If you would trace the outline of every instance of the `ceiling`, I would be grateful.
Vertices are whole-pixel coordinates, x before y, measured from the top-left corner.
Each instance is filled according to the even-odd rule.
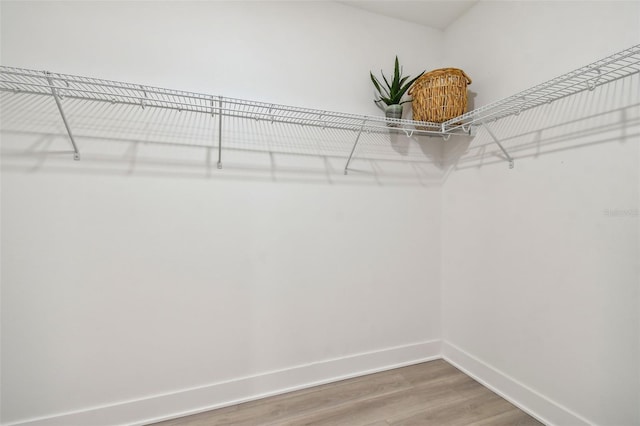
[[[412,1],[396,0],[358,0],[356,1],[338,1],[340,3],[386,16],[424,25],[441,30],[443,30],[480,0],[416,0]]]

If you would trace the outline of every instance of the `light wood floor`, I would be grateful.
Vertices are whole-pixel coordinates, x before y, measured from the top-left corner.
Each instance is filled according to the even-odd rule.
[[[342,426],[437,425],[511,426],[542,425],[536,420],[455,368],[443,360],[428,362],[293,392],[155,424],[155,426],[274,425],[338,425]]]

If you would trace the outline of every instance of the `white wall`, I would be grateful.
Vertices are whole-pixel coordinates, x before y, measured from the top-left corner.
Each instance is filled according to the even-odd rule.
[[[369,79],[369,71],[385,70],[389,76],[396,53],[409,75],[439,64],[441,32],[330,2],[250,1],[217,1],[195,6],[191,1],[155,2],[153,6],[144,1],[112,2],[29,2],[16,6],[19,2],[3,1],[2,60],[7,65],[98,77],[254,100],[357,113],[379,113],[372,101],[373,88]],[[397,37],[390,39],[386,30],[390,25],[398,30]]]
[[[223,170],[215,169],[214,124],[207,118],[114,106],[94,106],[63,99],[81,150],[82,162],[72,162],[65,130],[50,99],[2,96],[2,424],[129,424],[188,412],[283,390],[425,359],[440,354],[440,170],[433,164],[441,145],[432,141],[364,135],[349,177],[341,172],[356,135],[278,127],[260,123],[224,122]],[[149,84],[310,107],[376,114],[368,72],[383,67],[388,72],[397,53],[411,74],[439,59],[441,33],[332,3],[212,2],[67,2],[2,2],[2,64]],[[390,39],[384,29],[395,25],[396,37]]]
[[[443,189],[443,323],[444,355],[551,424],[576,424],[625,425],[640,424],[640,364],[638,210],[639,205],[640,79],[637,75],[494,124],[492,129],[515,158],[515,168],[510,170],[495,144],[482,129],[468,149],[463,141],[450,144],[447,155],[454,164]],[[493,101],[604,57],[640,42],[640,2],[490,2],[481,2],[445,32],[445,62],[455,63],[470,74],[479,105]]]
[[[137,423],[440,355],[440,335],[446,340],[441,354],[551,424],[640,424],[639,402],[638,231],[638,75],[493,125],[517,161],[511,171],[483,130],[473,141],[450,140],[444,153],[451,166],[441,191],[440,142],[364,134],[349,176],[341,175],[354,135],[230,120],[224,124],[223,170],[216,170],[215,124],[200,117],[121,107],[97,107],[64,100],[82,152],[82,162],[71,162],[68,141],[52,101],[2,95],[2,423],[45,425]],[[640,42],[638,2],[480,2],[444,34],[331,3],[157,3],[2,2],[1,64],[122,80],[302,106],[375,114],[367,72],[389,66],[397,52],[409,73],[444,65],[462,67],[472,78],[476,106],[495,100]],[[384,29],[391,25],[402,34],[391,40]]]

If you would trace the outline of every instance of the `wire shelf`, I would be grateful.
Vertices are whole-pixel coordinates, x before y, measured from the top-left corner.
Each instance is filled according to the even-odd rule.
[[[387,120],[383,117],[369,116],[267,103],[156,87],[129,83],[10,67],[0,65],[0,90],[18,93],[52,96],[52,85],[61,99],[66,98],[140,106],[142,108],[166,108],[176,110],[249,119],[263,121],[336,129],[373,132],[403,131],[409,133],[441,135],[441,124],[400,119]]]
[[[473,134],[473,127],[484,125],[513,167],[513,160],[487,126],[489,122],[519,113],[629,76],[640,71],[640,44],[632,47],[504,99],[476,109],[442,123],[425,122],[345,113],[267,103],[123,82],[4,66],[0,66],[0,92],[48,96],[54,98],[67,130],[74,152],[74,158],[79,160],[79,152],[63,109],[62,100],[70,99],[132,106],[142,108],[157,108],[212,115],[218,119],[218,167],[221,167],[221,139],[222,117],[229,117],[266,122],[306,126],[317,128],[355,131],[357,135],[345,168],[346,173],[360,136],[364,132],[378,133],[403,132],[408,136],[415,134],[440,136],[447,140],[452,134],[465,135]]]
[[[443,132],[453,132],[473,126],[477,126],[509,116],[519,114],[524,111],[588,90],[593,90],[597,87],[629,76],[640,71],[640,44],[632,47],[553,79],[506,98],[471,111],[443,123]]]

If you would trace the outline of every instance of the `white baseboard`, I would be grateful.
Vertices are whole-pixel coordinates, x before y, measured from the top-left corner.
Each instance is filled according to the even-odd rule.
[[[447,342],[443,342],[442,357],[448,362],[513,404],[545,424],[549,426],[556,425],[565,425],[580,426],[593,424],[582,417],[514,379],[506,374],[496,369],[452,344]]]
[[[179,391],[72,412],[64,413],[44,418],[32,419],[7,424],[3,426],[85,426],[142,425],[183,416],[318,385],[441,358],[442,347],[440,339],[395,347],[307,364],[237,379]]]
[[[317,362],[194,388],[96,407],[80,411],[62,413],[52,416],[3,424],[3,426],[83,426],[144,425],[248,401],[341,380],[427,361],[442,358],[499,395],[547,425],[591,425],[589,421],[450,343],[433,340]]]

